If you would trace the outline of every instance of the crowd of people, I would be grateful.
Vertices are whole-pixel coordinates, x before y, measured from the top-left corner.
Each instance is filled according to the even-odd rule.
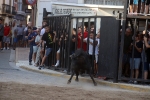
[[[131,83],[137,84],[137,81],[134,81],[132,80],[133,78],[138,79],[139,77],[142,78],[142,73],[143,75],[145,80],[149,79],[148,78],[149,73],[150,69],[150,36],[149,38],[150,34],[150,26],[149,24],[148,30],[144,30],[143,33],[143,34],[138,32],[138,30],[136,35],[135,33],[135,37],[134,39],[133,35],[134,37],[133,32],[131,28],[127,28],[126,31],[124,39],[124,47],[123,54],[124,52],[123,60],[122,71],[122,75],[126,77],[130,77],[132,79],[128,82]],[[144,68],[144,73],[142,72],[143,70]]]
[[[150,0],[129,0],[130,4],[129,7],[130,9],[129,10],[130,14],[136,13],[134,14],[140,13],[145,14],[149,14],[149,10]]]
[[[60,59],[61,51],[60,53],[61,42],[68,39],[68,35],[66,34],[65,36],[63,33],[58,37],[56,32],[51,30],[49,26],[48,27],[47,22],[43,22],[43,24],[42,28],[38,28],[34,27],[32,29],[29,24],[26,28],[25,41],[26,39],[28,43],[30,48],[29,57],[29,65],[32,65],[32,62],[34,62],[35,66],[39,68],[40,71],[43,67],[44,69],[44,65],[47,58],[54,48],[53,44],[58,46],[58,50],[56,52],[56,64],[52,65],[54,67],[59,67],[60,65]],[[98,72],[98,59],[99,49],[98,51],[99,46],[100,32],[95,36],[94,32],[92,28],[91,29],[90,34],[87,30],[86,26],[85,25],[82,33],[82,27],[78,27],[78,29],[73,28],[72,33],[71,53],[72,55],[75,51],[75,49],[81,48],[85,51],[89,53],[89,56],[91,60],[91,64],[93,65],[93,73],[96,75]],[[16,28],[15,32],[17,30]],[[90,44],[89,45],[89,46],[86,45]],[[89,33],[89,38],[88,36]],[[95,42],[94,40],[95,37]],[[95,46],[95,50],[94,48]],[[93,55],[94,53],[94,57]],[[94,50],[96,51],[93,51]]]

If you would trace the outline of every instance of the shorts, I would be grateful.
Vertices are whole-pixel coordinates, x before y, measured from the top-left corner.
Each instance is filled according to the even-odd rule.
[[[137,5],[139,0],[130,0],[130,5],[134,5],[132,4]]]
[[[150,4],[150,0],[146,0],[145,2],[147,6],[148,5]]]
[[[145,62],[144,65],[144,70],[146,71],[150,71],[150,63]]]
[[[23,40],[23,35],[17,35],[17,41]]]
[[[95,61],[97,65],[98,62],[98,55],[95,55]]]
[[[37,46],[33,46],[33,53],[36,53],[38,49],[38,47]]]
[[[141,62],[141,58],[133,58],[133,67],[132,64],[132,58],[130,58],[130,69],[139,69]]]
[[[10,43],[10,37],[4,36],[3,38],[3,42],[6,43]]]
[[[60,47],[57,52],[58,53],[60,53]]]
[[[92,63],[95,59],[96,58],[92,55],[89,55],[89,59],[92,66],[93,64]],[[93,59],[92,60],[92,58],[93,58]]]
[[[51,52],[52,50],[52,48],[46,48],[45,56],[47,57]]]
[[[3,36],[0,36],[0,42],[4,41],[3,40]]]
[[[13,43],[17,43],[17,37],[14,37],[13,39]]]

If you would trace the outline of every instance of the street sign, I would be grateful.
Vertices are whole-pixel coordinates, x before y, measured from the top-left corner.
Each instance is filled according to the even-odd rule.
[[[26,0],[26,2],[28,5],[32,5],[36,4],[37,0]]]
[[[32,9],[25,9],[25,13],[31,13],[32,11]]]

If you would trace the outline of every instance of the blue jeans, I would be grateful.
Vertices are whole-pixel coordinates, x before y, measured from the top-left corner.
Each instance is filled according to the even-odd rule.
[[[32,62],[33,48],[33,45],[30,45],[30,49],[29,56],[29,62]]]

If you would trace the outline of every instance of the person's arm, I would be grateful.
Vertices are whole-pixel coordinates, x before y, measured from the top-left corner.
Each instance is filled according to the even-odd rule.
[[[142,46],[140,46],[141,48],[138,48],[135,43],[135,47],[137,51],[141,53],[142,52]]]
[[[56,40],[56,32],[53,32],[54,35],[53,42],[57,41]]]
[[[30,42],[34,41],[35,39],[35,35],[34,38],[33,36],[31,40],[27,40]]]
[[[87,38],[83,39],[84,40],[82,41],[87,43]]]
[[[37,35],[35,39],[35,43],[37,46],[40,42],[39,40],[38,42],[38,37]]]
[[[144,37],[144,41],[146,48],[150,48],[150,45],[148,44],[147,37]]]

